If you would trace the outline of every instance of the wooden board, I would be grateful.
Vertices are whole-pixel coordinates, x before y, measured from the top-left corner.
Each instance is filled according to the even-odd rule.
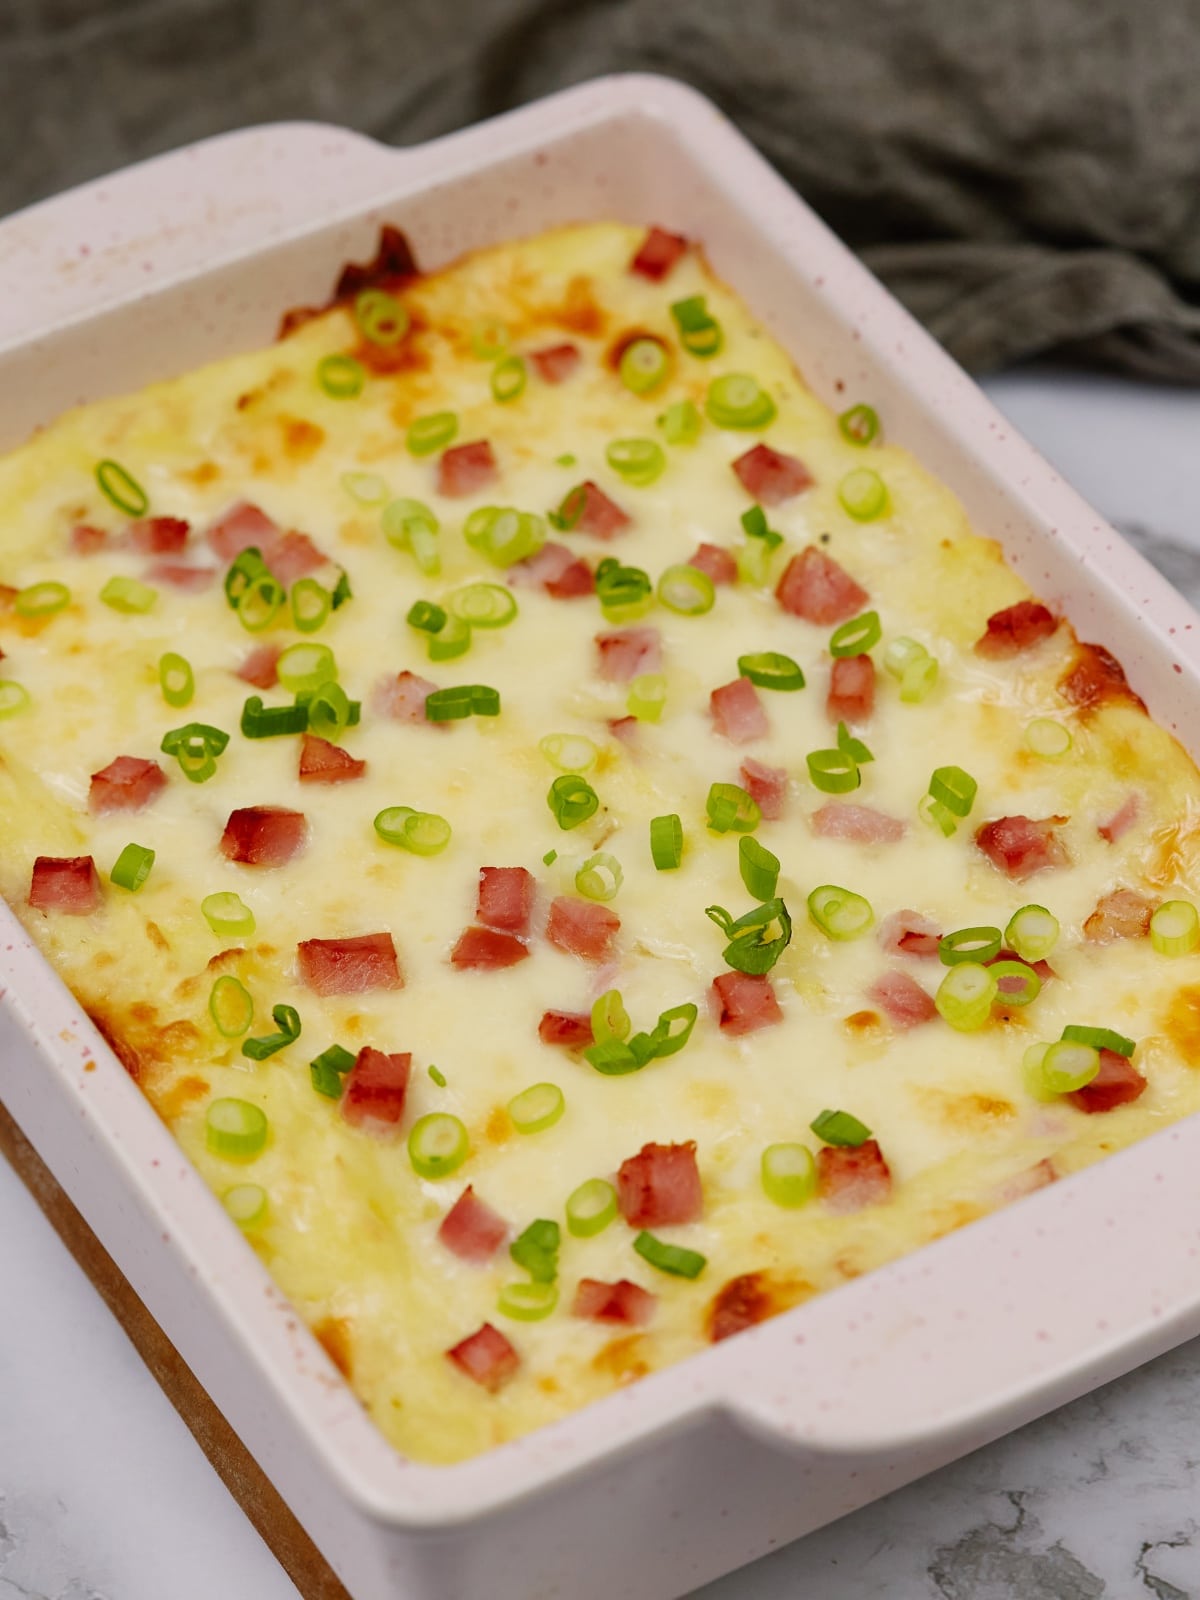
[[[0,1104],[0,1153],[11,1165],[74,1258],[117,1319],[151,1373],[238,1504],[306,1600],[352,1600],[346,1590],[241,1441],[6,1110]]]

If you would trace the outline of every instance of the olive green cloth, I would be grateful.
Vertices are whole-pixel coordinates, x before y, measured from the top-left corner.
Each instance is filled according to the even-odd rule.
[[[0,0],[0,213],[136,158],[227,128],[279,118],[312,118],[347,124],[396,143],[417,141],[600,73],[638,68],[676,75],[710,95],[966,366],[980,371],[1051,351],[1181,383],[1200,379],[1200,0]]]

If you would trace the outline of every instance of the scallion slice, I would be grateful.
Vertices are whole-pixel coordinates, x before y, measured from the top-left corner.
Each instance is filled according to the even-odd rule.
[[[71,595],[66,585],[56,581],[43,581],[22,588],[17,594],[13,602],[15,610],[20,616],[31,619],[48,617],[62,610],[70,603]]]
[[[387,541],[395,548],[410,551],[420,571],[427,576],[437,575],[442,569],[438,541],[440,524],[432,511],[423,503],[414,499],[402,497],[387,502],[381,517],[381,527]]]
[[[337,742],[346,728],[355,724],[359,719],[361,708],[360,702],[351,702],[341,685],[333,681],[326,681],[319,686],[305,702],[307,708],[308,728],[315,734],[330,742]]]
[[[1027,725],[1024,731],[1024,744],[1031,753],[1044,760],[1060,760],[1070,751],[1073,741],[1070,731],[1065,725],[1051,718],[1036,718]]]
[[[452,615],[445,618],[443,625],[436,631],[429,633],[427,642],[428,654],[431,661],[444,661],[459,658],[469,650],[472,637],[471,625],[458,616]]]
[[[446,625],[447,613],[444,607],[422,599],[413,603],[406,616],[406,623],[416,630],[432,634],[439,632]]]
[[[481,317],[473,323],[470,336],[472,349],[476,357],[482,360],[495,360],[504,355],[510,345],[510,334],[508,328],[500,319],[493,317]]]
[[[816,1194],[817,1178],[815,1159],[807,1146],[799,1143],[777,1143],[769,1146],[762,1153],[760,1170],[762,1187],[768,1198],[775,1204],[788,1209],[800,1208]]]
[[[187,706],[194,696],[194,674],[189,662],[178,653],[167,652],[159,660],[159,679],[162,696],[171,707],[180,708]]]
[[[976,780],[961,767],[951,766],[936,769],[932,774],[929,785],[929,793],[935,801],[942,805],[958,818],[965,818],[969,813],[975,801],[978,786]]]
[[[266,1190],[257,1184],[238,1184],[227,1189],[222,1196],[222,1202],[228,1214],[240,1228],[247,1230],[257,1226],[265,1220],[268,1209],[268,1198]]]
[[[1064,1027],[1062,1037],[1064,1041],[1087,1044],[1098,1050],[1106,1049],[1125,1057],[1131,1057],[1136,1047],[1136,1041],[1113,1030],[1085,1025],[1072,1024]]]
[[[939,665],[937,659],[926,653],[908,663],[901,674],[899,696],[903,703],[920,703],[927,697],[935,685],[939,675]]]
[[[1050,911],[1040,905],[1030,904],[1017,909],[1004,931],[1004,942],[1023,960],[1030,963],[1047,958],[1059,940],[1060,924]]]
[[[452,833],[450,824],[438,814],[420,812],[405,806],[393,806],[381,810],[374,819],[374,827],[378,836],[386,843],[403,848],[414,854],[429,857],[439,854],[449,843]]]
[[[545,1130],[555,1125],[562,1117],[565,1111],[565,1098],[559,1085],[547,1082],[536,1084],[521,1092],[508,1102],[507,1109],[510,1117],[518,1132],[528,1135]]]
[[[553,780],[547,795],[547,802],[560,828],[566,831],[573,829],[595,814],[599,807],[599,798],[588,782],[577,774],[565,774]]]
[[[882,630],[878,613],[872,609],[840,625],[831,637],[829,647],[830,654],[836,658],[851,657],[868,652],[878,644],[882,635]]]
[[[519,356],[513,355],[500,360],[493,369],[490,380],[490,386],[494,399],[500,403],[508,403],[518,398],[524,391],[527,381],[527,370],[525,360]]]
[[[510,1258],[528,1272],[535,1283],[553,1283],[558,1273],[558,1254],[561,1236],[558,1223],[550,1219],[535,1219],[510,1246]]]
[[[940,985],[934,998],[937,1010],[946,1022],[959,1031],[975,1031],[983,1027],[990,1018],[992,1005],[998,995],[998,985],[993,969],[974,961],[964,961],[951,967]]]
[[[666,467],[666,457],[662,447],[653,440],[642,438],[624,438],[613,441],[606,449],[606,459],[610,467],[627,483],[635,487],[646,487],[655,482],[662,474]]]
[[[617,1195],[613,1186],[604,1179],[594,1178],[585,1181],[568,1196],[565,1208],[568,1232],[577,1237],[592,1237],[600,1233],[616,1218],[618,1211]]]
[[[1153,947],[1160,955],[1176,957],[1188,954],[1200,943],[1200,917],[1194,904],[1184,900],[1172,900],[1162,903],[1150,917],[1150,934]]]
[[[147,879],[153,866],[156,854],[154,850],[131,842],[123,847],[110,873],[110,881],[131,892],[139,890]]]
[[[332,596],[327,588],[312,577],[301,577],[291,588],[289,598],[293,624],[298,631],[306,633],[316,632],[323,626],[332,608]]]
[[[202,900],[200,909],[213,932],[220,937],[244,939],[253,935],[256,925],[253,913],[236,893],[226,891],[212,894]]]
[[[761,809],[751,795],[743,788],[731,783],[718,782],[711,784],[706,801],[707,824],[712,831],[720,833],[752,833],[761,821]]]
[[[998,986],[997,1001],[1003,1005],[1022,1007],[1036,999],[1042,987],[1042,980],[1032,967],[1019,960],[993,961],[989,969]]]
[[[331,610],[336,611],[353,598],[353,594],[347,570],[341,568],[330,597]]]
[[[811,1131],[826,1144],[846,1148],[858,1148],[871,1137],[871,1129],[850,1113],[840,1110],[825,1109],[810,1124]]]
[[[802,669],[792,658],[777,652],[760,652],[739,657],[737,663],[739,676],[745,677],[758,687],[778,691],[789,692],[801,689],[805,686],[805,679]]]
[[[726,429],[755,430],[765,428],[776,417],[776,404],[753,376],[745,374],[727,374],[715,379],[709,384],[705,400],[705,411],[709,419],[718,426]]]
[[[516,1282],[505,1285],[501,1290],[497,1302],[497,1312],[511,1319],[528,1322],[541,1320],[552,1314],[558,1305],[559,1293],[556,1283],[529,1282]]]
[[[252,632],[261,632],[272,622],[284,603],[286,596],[286,590],[269,571],[263,571],[249,582],[237,603],[236,609],[239,621],[246,630]]]
[[[440,450],[449,445],[457,435],[459,427],[459,418],[455,412],[446,410],[433,413],[415,419],[410,425],[406,434],[406,445],[410,453],[416,456],[424,456]]]
[[[688,446],[694,444],[699,437],[702,421],[699,411],[691,399],[672,403],[656,420],[668,443],[674,446]]]
[[[710,359],[719,353],[723,345],[723,337],[720,325],[709,313],[705,296],[697,295],[672,303],[670,310],[679,330],[680,341],[689,353],[701,359]]]
[[[338,670],[333,652],[327,645],[303,642],[292,645],[282,651],[277,660],[276,669],[278,681],[283,688],[294,694],[309,690],[315,691],[327,682],[336,681]]]
[[[657,870],[672,870],[680,866],[683,852],[683,831],[680,816],[674,813],[652,818],[650,825],[650,844],[653,863]]]
[[[808,896],[807,903],[810,919],[828,937],[837,941],[850,941],[867,932],[874,924],[874,913],[869,901],[856,893],[839,886],[828,884],[816,887]]]
[[[633,1248],[641,1257],[658,1270],[671,1275],[694,1279],[698,1277],[707,1263],[706,1257],[699,1252],[662,1241],[644,1229],[635,1238]]]
[[[907,636],[898,636],[890,641],[885,649],[883,659],[885,668],[897,679],[902,679],[905,671],[912,663],[928,655],[926,648],[917,641]]]
[[[216,759],[228,746],[229,736],[222,730],[201,723],[192,723],[182,727],[167,731],[161,742],[161,750],[176,759],[183,774],[190,782],[201,783],[212,777],[216,770]]]
[[[368,288],[359,292],[353,301],[353,317],[362,336],[370,343],[383,348],[393,348],[403,339],[410,325],[409,313],[403,303],[387,291],[377,288]]]
[[[224,578],[224,588],[229,606],[236,610],[250,585],[257,578],[269,571],[259,549],[253,545],[240,551],[231,564]]]
[[[956,832],[958,824],[955,815],[950,809],[927,793],[918,804],[918,815],[932,827],[936,828],[946,837],[950,837]]]
[[[704,913],[722,930],[729,941],[723,953],[723,959],[732,969],[751,975],[763,975],[773,968],[791,941],[793,929],[792,919],[784,901],[779,898],[774,898],[735,919],[721,906],[709,906]]]
[[[636,676],[630,684],[627,696],[627,712],[640,721],[656,723],[661,720],[667,697],[667,680],[665,675],[660,673],[647,673]]]
[[[589,770],[595,763],[599,754],[598,747],[589,739],[582,735],[566,733],[553,733],[542,738],[539,743],[539,750],[553,766],[564,772],[579,773]]]
[[[986,925],[966,928],[946,935],[939,940],[938,953],[943,965],[952,966],[968,961],[985,964],[991,961],[998,955],[1001,948],[1002,938],[1000,928]]]
[[[496,629],[508,626],[518,615],[517,600],[508,587],[484,582],[473,582],[454,592],[449,599],[449,610],[473,628]]]
[[[240,729],[244,737],[252,739],[270,738],[305,732],[309,726],[309,710],[306,704],[271,707],[266,707],[258,695],[246,698],[240,721]]]
[[[623,881],[623,871],[619,861],[608,852],[597,852],[586,859],[575,874],[575,886],[578,893],[589,900],[605,903],[614,899]]]
[[[1032,1052],[1027,1052],[1026,1078],[1027,1084],[1032,1079],[1052,1095],[1072,1093],[1092,1082],[1099,1072],[1100,1062],[1098,1048],[1080,1041],[1061,1041],[1040,1047],[1043,1054],[1036,1064],[1028,1059]]]
[[[861,783],[861,776],[857,762],[842,748],[813,751],[807,755],[806,762],[810,778],[815,787],[826,793],[848,793],[859,787]]]
[[[595,572],[595,591],[606,619],[615,622],[630,621],[644,614],[653,605],[653,587],[648,574],[641,569],[624,565],[610,556],[600,562]]]
[[[355,1056],[336,1042],[309,1062],[311,1083],[314,1090],[326,1098],[339,1101],[344,1091],[344,1079],[354,1066]]]
[[[844,721],[839,721],[837,725],[837,747],[859,766],[873,762],[874,756],[865,743],[853,735]]]
[[[506,568],[539,552],[547,539],[545,520],[536,514],[509,507],[483,506],[470,513],[462,531],[467,542],[495,565]]]
[[[226,1038],[239,1038],[247,1032],[253,1019],[254,1005],[250,993],[236,977],[227,974],[217,978],[210,993],[208,1010],[219,1033]]]
[[[431,1063],[428,1068],[428,1074],[431,1079],[438,1087],[443,1088],[447,1087],[447,1079],[437,1066]]]
[[[629,1036],[632,1026],[631,1020],[618,990],[612,989],[601,995],[593,1004],[591,1011],[591,1023],[594,1043],[600,1045],[612,1042],[624,1042]]]
[[[278,1031],[274,1034],[246,1040],[242,1046],[242,1054],[251,1060],[264,1060],[298,1039],[302,1030],[301,1021],[298,1013],[291,1005],[279,1004],[272,1008],[272,1017]]]
[[[342,486],[350,496],[360,504],[366,506],[381,505],[387,498],[389,490],[386,481],[378,474],[359,471],[350,471],[342,474],[341,481]]]
[[[32,702],[27,690],[15,680],[0,679],[0,720],[14,716],[30,708]]]
[[[471,716],[498,716],[500,711],[500,691],[485,685],[463,685],[432,692],[425,701],[425,716],[427,721],[440,722],[464,719]]]
[[[704,572],[686,562],[667,567],[660,576],[657,587],[657,599],[671,611],[684,616],[700,616],[711,610],[715,603],[715,588],[712,579]]]
[[[206,1142],[209,1150],[225,1159],[248,1160],[258,1155],[265,1146],[268,1134],[268,1120],[261,1108],[245,1100],[230,1097],[214,1100],[208,1108],[206,1115]]]
[[[104,459],[97,463],[94,472],[97,485],[106,498],[119,510],[134,518],[144,516],[149,508],[149,498],[141,485],[124,466],[112,459]]]
[[[366,380],[366,368],[355,358],[343,353],[334,353],[321,358],[316,369],[316,377],[319,386],[327,396],[336,399],[354,398],[361,394]]]
[[[756,504],[741,514],[740,521],[747,538],[759,542],[772,550],[782,544],[783,536],[769,527],[764,510],[761,505]]]
[[[875,520],[887,511],[889,500],[887,488],[881,477],[870,468],[858,468],[847,474],[838,485],[838,499],[844,510],[857,521]]]
[[[158,591],[151,586],[127,576],[114,576],[108,580],[99,592],[99,599],[111,608],[124,614],[145,614],[152,608],[158,597]]]
[[[436,1180],[449,1176],[461,1166],[469,1154],[469,1139],[467,1129],[459,1118],[449,1113],[435,1112],[421,1117],[413,1126],[407,1142],[409,1157],[414,1170],[422,1178]]]
[[[670,357],[665,345],[656,337],[640,337],[627,344],[620,358],[618,372],[621,381],[626,388],[637,394],[646,394],[661,386],[669,371]]]
[[[844,439],[849,443],[860,446],[868,445],[876,439],[880,431],[880,422],[877,412],[870,406],[864,403],[860,403],[849,408],[841,413],[838,418],[839,431]]]
[[[552,848],[543,854],[542,860],[544,865],[552,865],[558,856],[557,850]]]
[[[760,902],[771,901],[775,896],[781,864],[778,858],[756,839],[750,836],[743,836],[739,841],[739,867],[743,883],[753,898]]]

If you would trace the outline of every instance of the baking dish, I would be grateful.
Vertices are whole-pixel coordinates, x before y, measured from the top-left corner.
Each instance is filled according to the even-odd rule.
[[[6,914],[0,960],[0,1095],[355,1597],[666,1595],[682,1592],[933,1467],[1191,1335],[1200,1323],[1197,1239],[1175,1219],[1196,1214],[1198,1132],[1186,1123],[934,1246],[522,1440],[455,1468],[414,1467],[392,1453],[57,980]],[[714,264],[788,348],[822,398],[868,393],[888,414],[891,431],[958,492],[979,528],[1000,538],[1023,576],[1064,606],[1080,633],[1114,648],[1154,714],[1196,747],[1190,696],[1197,664],[1192,611],[1067,489],[701,98],[662,79],[626,78],[597,83],[414,152],[390,152],[335,130],[287,126],[214,141],[41,206],[0,228],[2,437],[12,443],[71,403],[146,382],[270,337],[283,307],[322,299],[344,259],[369,256],[380,220],[399,223],[428,267],[495,239],[594,216],[657,221],[703,240]]]

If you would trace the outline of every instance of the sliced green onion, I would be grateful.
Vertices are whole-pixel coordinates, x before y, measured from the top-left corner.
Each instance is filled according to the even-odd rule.
[[[926,648],[914,639],[904,636],[899,636],[889,642],[885,649],[883,658],[886,669],[897,679],[902,679],[905,671],[911,664],[929,656]]]
[[[792,658],[778,652],[761,652],[737,657],[738,675],[747,678],[756,686],[771,690],[788,692],[798,690],[805,686],[805,678],[802,669]]]
[[[974,961],[965,961],[951,967],[938,989],[935,998],[936,1008],[945,1021],[959,1031],[974,1031],[984,1026],[990,1017],[992,1005],[998,995],[998,985],[993,969]]]
[[[906,665],[900,677],[900,700],[905,703],[920,703],[926,698],[936,684],[939,674],[939,665],[937,659],[927,654],[923,654]]]
[[[649,576],[641,569],[624,565],[614,558],[608,557],[600,562],[595,572],[595,591],[606,619],[617,622],[633,620],[648,611],[653,603],[653,587]]]
[[[164,753],[174,756],[184,776],[194,783],[201,783],[212,777],[216,770],[216,759],[228,745],[229,735],[221,730],[199,723],[193,723],[171,730],[164,735],[160,746]]]
[[[270,572],[265,571],[250,581],[236,606],[239,621],[246,630],[252,632],[262,631],[272,622],[284,603],[286,596],[286,590]]]
[[[318,363],[316,371],[317,382],[326,395],[335,399],[345,399],[357,397],[363,390],[366,379],[366,371],[362,364],[354,357],[336,352],[326,356]]]
[[[542,857],[543,864],[550,866],[557,859],[558,853],[556,849],[549,849]]]
[[[536,1283],[553,1283],[558,1274],[558,1254],[561,1236],[558,1224],[551,1219],[537,1219],[526,1228],[510,1246],[510,1256],[513,1261],[527,1271]]]
[[[437,633],[445,626],[447,619],[447,611],[439,605],[422,599],[415,602],[410,608],[406,616],[406,621],[409,626],[419,631],[430,633]]]
[[[306,700],[309,730],[330,742],[337,742],[345,729],[359,720],[355,715],[356,703],[352,703],[341,685],[327,680]]]
[[[562,1091],[555,1083],[543,1082],[524,1090],[508,1102],[507,1111],[517,1131],[523,1134],[531,1134],[545,1130],[555,1125],[563,1116],[565,1109],[565,1098]]]
[[[742,374],[728,374],[713,380],[708,387],[705,402],[705,412],[713,423],[722,428],[753,430],[764,428],[776,417],[776,407],[774,401],[753,376]]]
[[[932,774],[929,785],[929,793],[935,801],[944,806],[957,818],[965,818],[969,813],[975,801],[978,786],[976,780],[960,767],[951,766],[936,769]]]
[[[246,698],[240,721],[240,729],[244,737],[254,739],[284,736],[306,731],[309,726],[309,713],[307,705],[301,704],[273,707],[266,707],[258,695]]]
[[[858,1148],[871,1137],[871,1130],[857,1118],[845,1111],[825,1109],[810,1124],[811,1129],[825,1144],[846,1148]]]
[[[285,1004],[278,1004],[272,1008],[272,1017],[277,1029],[277,1033],[247,1040],[242,1044],[242,1054],[250,1059],[258,1060],[266,1059],[295,1041],[300,1035],[302,1028],[300,1017],[295,1008]]]
[[[454,592],[449,599],[449,608],[454,615],[475,628],[496,629],[509,625],[518,615],[517,599],[507,587],[484,582],[473,582]]]
[[[599,797],[585,779],[575,774],[565,774],[553,781],[547,795],[547,802],[560,828],[566,831],[576,827],[596,813],[599,807]]]
[[[606,459],[610,467],[627,483],[636,487],[645,487],[655,482],[662,474],[666,467],[666,457],[662,447],[653,440],[642,438],[624,438],[613,441],[606,449]]]
[[[648,1057],[643,1058],[634,1053],[629,1043],[615,1040],[610,1040],[587,1047],[583,1053],[586,1060],[600,1073],[607,1076],[622,1076],[641,1070],[647,1063]]]
[[[810,917],[816,926],[830,938],[839,941],[853,940],[866,932],[874,925],[874,912],[869,902],[863,897],[843,887],[827,884],[815,888],[808,897],[807,902]]]
[[[651,1032],[635,1034],[628,1042],[634,1054],[644,1061],[667,1058],[681,1051],[689,1041],[698,1016],[698,1008],[693,1002],[687,1002],[663,1011]]]
[[[306,633],[316,632],[322,627],[330,612],[333,598],[327,588],[311,577],[302,577],[291,587],[289,598],[293,623],[297,630]]]
[[[439,722],[463,719],[470,716],[498,716],[500,711],[500,691],[485,685],[463,685],[436,691],[430,694],[425,701],[425,716],[428,721]]]
[[[743,788],[735,784],[718,782],[711,784],[706,801],[706,810],[709,829],[719,833],[752,833],[762,820],[761,809],[751,795]]]
[[[213,932],[220,937],[248,938],[254,934],[256,925],[253,913],[234,892],[218,892],[205,897],[201,902],[200,909]]]
[[[657,870],[671,870],[680,867],[683,851],[683,831],[679,814],[667,814],[652,819],[650,825],[650,844],[653,863]]]
[[[1045,1048],[1036,1075],[1047,1090],[1054,1094],[1067,1094],[1083,1088],[1097,1076],[1100,1066],[1099,1049],[1080,1041],[1060,1041]]]
[[[839,430],[846,442],[863,447],[873,442],[880,432],[880,422],[877,412],[869,405],[861,403],[848,408],[838,416]]]
[[[224,578],[224,588],[229,606],[236,610],[250,585],[256,579],[269,571],[258,547],[250,546],[240,552],[231,564]]]
[[[403,497],[391,500],[385,507],[381,519],[381,527],[387,541],[397,549],[410,551],[420,571],[426,576],[440,573],[441,563],[438,545],[439,523],[432,511],[422,502]]]
[[[525,360],[519,356],[513,355],[499,361],[493,369],[490,380],[490,386],[494,399],[500,403],[507,403],[519,397],[524,391],[527,381],[527,370]]]
[[[1024,1006],[1036,999],[1042,987],[1042,980],[1032,967],[1019,960],[992,961],[990,970],[998,985],[997,1001],[1008,1006]],[[1016,982],[1020,987],[1011,987]]]
[[[414,1170],[422,1178],[434,1180],[449,1176],[463,1164],[469,1154],[469,1139],[466,1127],[458,1117],[448,1113],[436,1112],[421,1117],[413,1126],[407,1142],[409,1157]]]
[[[845,721],[839,721],[837,725],[837,745],[840,751],[860,766],[873,762],[874,758],[873,754],[864,742],[852,735]]]
[[[571,531],[580,521],[586,508],[589,490],[586,482],[573,486],[564,496],[556,510],[550,513],[548,519],[553,526],[561,531]]]
[[[257,1184],[239,1184],[229,1188],[222,1194],[222,1202],[228,1214],[241,1229],[253,1228],[265,1220],[268,1208],[267,1191]]]
[[[447,1085],[447,1080],[444,1074],[434,1064],[430,1064],[428,1068],[428,1074],[431,1079],[438,1087],[445,1088]]]
[[[330,598],[331,610],[336,611],[353,597],[352,591],[348,574],[346,570],[341,568]]]
[[[777,1205],[790,1209],[799,1208],[808,1202],[816,1192],[817,1184],[816,1162],[808,1147],[799,1143],[777,1143],[769,1146],[763,1151],[761,1159],[761,1183],[766,1196]]]
[[[27,690],[15,680],[0,679],[0,720],[6,719],[28,709],[32,702]]]
[[[718,354],[723,346],[723,335],[720,325],[708,312],[705,296],[693,296],[672,304],[670,310],[679,329],[680,341],[689,353],[701,359],[709,359]]]
[[[1200,942],[1200,917],[1194,904],[1183,899],[1164,902],[1153,914],[1150,921],[1150,935],[1154,950],[1159,954],[1174,957],[1189,954]]]
[[[549,762],[559,770],[570,773],[580,773],[590,769],[595,763],[599,755],[598,747],[589,739],[581,735],[566,733],[555,733],[544,736],[539,743],[539,749]]]
[[[127,614],[144,614],[152,608],[158,597],[158,591],[154,588],[128,576],[115,576],[107,581],[99,593],[99,599],[114,610]]]
[[[619,991],[613,988],[600,996],[594,1003],[591,1010],[591,1023],[594,1043],[600,1045],[612,1042],[624,1042],[630,1035],[632,1024]]]
[[[254,1005],[250,993],[236,977],[225,975],[214,981],[209,1000],[209,1013],[221,1036],[228,1038],[239,1038],[247,1032],[253,1019]]]
[[[658,579],[657,599],[670,610],[680,615],[699,616],[711,610],[715,603],[715,587],[711,578],[703,571],[687,563],[682,563],[667,567]]]
[[[336,680],[338,669],[333,652],[328,646],[316,643],[297,643],[283,650],[277,659],[276,672],[280,685],[294,695],[306,690],[316,690],[326,683]]]
[[[189,662],[178,653],[168,652],[159,659],[159,679],[161,692],[165,701],[174,708],[182,708],[189,704],[194,695],[194,675]]]
[[[1111,1029],[1072,1024],[1064,1027],[1062,1037],[1064,1041],[1088,1044],[1098,1050],[1106,1049],[1125,1057],[1132,1056],[1136,1047],[1136,1041]]]
[[[1002,941],[1000,928],[991,926],[976,926],[950,933],[939,940],[938,955],[944,965],[953,966],[965,961],[987,964],[999,954]]]
[[[603,903],[610,901],[617,895],[623,881],[623,871],[618,860],[608,852],[597,852],[586,859],[575,874],[575,886],[578,893],[588,899]]]
[[[885,483],[877,473],[867,468],[858,468],[847,474],[838,485],[838,498],[845,511],[856,520],[863,521],[873,520],[884,514],[888,507],[888,493]]]
[[[665,1273],[690,1279],[697,1278],[706,1265],[706,1257],[700,1253],[686,1248],[661,1241],[648,1231],[644,1230],[634,1239],[633,1249],[653,1267]]]
[[[1027,725],[1024,731],[1024,743],[1031,753],[1044,760],[1058,760],[1066,755],[1072,747],[1073,740],[1069,728],[1051,718],[1036,718]]]
[[[958,822],[953,812],[930,794],[925,794],[918,806],[918,815],[931,826],[936,828],[946,837],[952,836],[957,830]]]
[[[505,1285],[501,1290],[497,1302],[497,1311],[508,1318],[528,1322],[543,1320],[557,1308],[559,1293],[556,1284],[536,1282],[526,1283],[516,1282]]]
[[[695,443],[699,436],[702,423],[699,411],[691,399],[672,403],[657,419],[657,424],[661,429],[668,443],[674,446],[687,446]]]
[[[27,618],[38,618],[52,615],[62,610],[69,604],[71,597],[70,591],[62,582],[44,581],[27,586],[19,591],[13,603],[18,614]]]
[[[436,855],[446,848],[452,833],[450,824],[440,815],[416,811],[406,806],[393,806],[380,811],[374,819],[374,829],[383,842],[403,848],[414,854],[427,857]]]
[[[778,858],[753,837],[743,836],[739,841],[739,867],[743,883],[753,898],[761,902],[771,901],[775,896],[781,864]]]
[[[367,506],[381,505],[386,499],[389,491],[385,480],[377,474],[359,471],[351,471],[343,474],[340,481],[347,493],[360,504]]]
[[[1042,1102],[1047,1102],[1055,1098],[1057,1091],[1051,1088],[1043,1074],[1044,1061],[1050,1047],[1048,1043],[1034,1043],[1026,1048],[1022,1057],[1022,1078],[1025,1089],[1034,1098]]]
[[[629,714],[641,721],[656,723],[660,721],[666,703],[667,693],[667,679],[663,673],[647,673],[636,676],[630,684],[627,696],[627,709]]]
[[[480,360],[495,360],[502,356],[509,347],[510,333],[505,324],[497,318],[479,318],[473,323],[470,337],[473,352]]]
[[[395,347],[402,340],[410,325],[409,313],[403,303],[386,291],[375,287],[361,290],[353,302],[353,316],[361,334],[370,343],[383,348]]]
[[[721,906],[706,907],[706,915],[722,929],[729,941],[723,953],[723,959],[732,969],[751,975],[763,975],[772,969],[791,941],[793,929],[792,919],[783,899],[773,898],[735,920]]]
[[[335,1043],[329,1047],[310,1062],[310,1077],[313,1089],[326,1098],[340,1100],[344,1090],[344,1079],[353,1067],[356,1058],[350,1051]]]
[[[470,513],[463,528],[465,540],[496,566],[507,567],[538,553],[546,541],[546,527],[544,519],[533,513],[503,507],[483,506]]]
[[[98,487],[108,500],[119,510],[134,518],[143,516],[149,510],[149,498],[141,485],[121,464],[111,459],[103,459],[95,466],[94,473]]]
[[[131,842],[123,847],[110,873],[110,881],[131,892],[139,890],[147,879],[153,866],[156,854],[154,850]]]
[[[406,434],[406,445],[410,453],[417,456],[424,456],[440,450],[449,445],[457,435],[459,427],[459,418],[454,411],[439,411],[415,419],[410,425]]]
[[[877,611],[870,610],[840,625],[832,635],[829,646],[830,653],[834,658],[851,657],[868,652],[878,644],[882,635],[880,620]]]
[[[736,548],[735,553],[739,583],[748,586],[766,586],[769,582],[773,547],[758,539],[751,539]]]
[[[810,778],[815,787],[826,793],[848,793],[861,785],[861,775],[857,763],[852,756],[841,748],[814,751],[807,755],[806,760]]]
[[[755,504],[741,515],[740,521],[746,535],[749,539],[757,541],[772,549],[783,543],[783,536],[769,527],[762,505]]]
[[[268,1132],[268,1120],[261,1108],[247,1101],[235,1098],[220,1098],[211,1103],[206,1114],[206,1142],[209,1150],[227,1159],[248,1160],[258,1155],[265,1148]]]
[[[568,1231],[575,1237],[592,1237],[603,1231],[617,1216],[618,1206],[616,1191],[606,1180],[594,1178],[585,1181],[569,1195],[565,1207]]]
[[[1026,962],[1034,962],[1047,958],[1055,946],[1060,935],[1060,924],[1050,911],[1040,905],[1030,904],[1020,908],[1010,920],[1005,930],[1004,943]]]
[[[575,455],[570,453],[565,453],[555,458],[555,464],[564,467],[570,467],[577,465],[577,459]]]
[[[427,644],[430,661],[444,661],[459,658],[469,650],[472,637],[471,625],[458,616],[448,616],[440,629],[429,634]]]
[[[646,394],[660,386],[667,376],[670,364],[669,352],[659,339],[652,337],[643,337],[634,340],[626,347],[621,356],[618,369],[619,378],[626,388],[637,394]]]

